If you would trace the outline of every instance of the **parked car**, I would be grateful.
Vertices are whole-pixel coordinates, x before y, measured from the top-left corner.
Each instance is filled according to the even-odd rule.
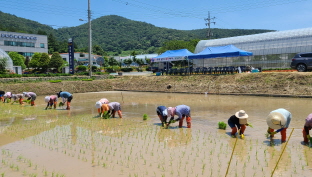
[[[152,71],[154,73],[159,71],[159,68],[157,67],[149,67],[145,70],[150,71]]]
[[[295,69],[299,72],[305,72],[309,70],[312,70],[312,53],[299,53],[294,56],[290,65],[291,68]]]

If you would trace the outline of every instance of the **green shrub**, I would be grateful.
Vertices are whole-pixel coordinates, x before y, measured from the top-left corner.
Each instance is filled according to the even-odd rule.
[[[87,66],[82,65],[78,65],[80,66],[77,66],[77,70],[79,71],[83,71],[81,72],[87,71]]]
[[[62,80],[51,80],[48,82],[55,83],[62,82]]]
[[[227,124],[221,121],[222,122],[218,122],[218,128],[220,129],[224,129],[225,130],[227,126]]]
[[[125,72],[129,72],[133,71],[133,68],[121,68],[121,71]]]

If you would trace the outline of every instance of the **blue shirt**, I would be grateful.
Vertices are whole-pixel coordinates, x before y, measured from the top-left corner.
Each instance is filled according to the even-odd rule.
[[[68,98],[72,96],[69,92],[61,92],[60,95],[60,97],[64,98]]]

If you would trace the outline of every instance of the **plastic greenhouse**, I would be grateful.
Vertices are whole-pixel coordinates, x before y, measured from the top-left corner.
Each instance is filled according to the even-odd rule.
[[[13,71],[13,61],[12,60],[7,53],[0,48],[0,59],[3,58],[7,58],[7,64],[6,69],[12,71]]]
[[[270,32],[266,33],[242,36],[233,37],[218,39],[207,40],[203,40],[199,41],[197,45],[194,54],[198,53],[202,51],[207,47],[221,46],[228,45],[233,45],[240,49],[247,51],[252,52],[254,56],[242,57],[220,58],[210,59],[194,60],[194,64],[198,66],[232,66],[249,65],[254,67],[271,68],[289,68],[290,63],[292,58],[296,53],[305,52],[312,52],[312,28],[305,28],[301,29],[282,31]]]

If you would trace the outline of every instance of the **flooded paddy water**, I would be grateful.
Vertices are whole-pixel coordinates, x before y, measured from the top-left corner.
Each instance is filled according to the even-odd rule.
[[[36,101],[36,106],[0,103],[0,138],[1,158],[0,173],[3,177],[22,176],[84,177],[115,176],[139,177],[148,176],[163,177],[172,176],[176,177],[197,176],[225,176],[228,168],[228,176],[270,176],[275,168],[273,176],[312,176],[312,149],[302,145],[302,130],[306,116],[312,112],[311,106],[312,100],[305,98],[289,98],[267,97],[211,95],[198,94],[154,93],[148,92],[99,92],[89,93],[73,94],[72,109],[68,111],[61,108],[54,110],[45,110],[44,96],[39,96]],[[287,138],[290,137],[290,142],[281,144],[280,134],[275,135],[273,146],[265,136],[267,128],[266,119],[269,112],[278,108],[284,108],[292,112],[293,118],[287,131]],[[169,129],[162,128],[159,119],[156,114],[156,107],[161,105],[168,106],[175,106],[185,104],[191,107],[192,123],[192,128],[188,129],[184,121],[184,128],[177,128],[178,123],[171,124]],[[249,121],[255,128],[247,127],[244,140],[229,137],[230,129],[228,125],[226,130],[216,129],[219,121],[227,122],[228,118],[242,108],[249,116]],[[95,102],[104,97],[111,101],[121,102],[123,118],[101,119],[97,117]],[[143,122],[143,114],[147,114],[150,118]],[[233,150],[233,156],[230,164],[230,160]]]

